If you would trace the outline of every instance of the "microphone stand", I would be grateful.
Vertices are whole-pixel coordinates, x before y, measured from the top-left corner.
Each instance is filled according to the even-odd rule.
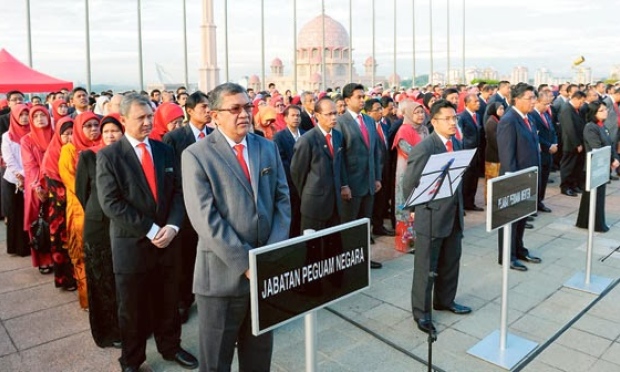
[[[428,354],[427,371],[432,372],[432,345],[437,339],[437,332],[434,328],[432,314],[433,305],[432,304],[432,294],[434,286],[434,281],[437,274],[435,271],[437,267],[431,266],[429,273],[429,277],[430,285],[426,287],[432,290],[427,290],[425,302],[428,304],[428,318],[431,325],[431,329],[429,329],[427,340],[428,346]],[[434,200],[441,188],[448,174],[449,167],[452,163],[451,159],[442,169],[440,174],[437,179],[435,189],[431,198],[425,205],[425,207],[429,212],[429,240],[432,246],[433,215],[433,209],[430,205]]]

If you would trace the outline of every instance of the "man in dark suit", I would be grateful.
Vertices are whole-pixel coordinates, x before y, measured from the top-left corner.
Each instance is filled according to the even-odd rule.
[[[508,108],[509,104],[508,98],[510,94],[510,82],[506,81],[501,81],[498,85],[498,91],[489,98],[487,103],[487,107],[492,103],[497,102],[501,103],[505,110]],[[486,123],[488,116],[488,112],[485,112],[483,119],[483,123]]]
[[[153,314],[152,327],[158,350],[166,360],[174,360],[184,368],[197,368],[198,361],[180,346],[181,326],[177,310],[177,285],[175,268],[177,248],[172,242],[183,220],[181,179],[172,148],[160,142],[148,139],[152,126],[153,113],[149,101],[136,93],[124,96],[121,106],[121,121],[125,128],[125,136],[119,141],[99,151],[97,155],[97,181],[98,197],[103,211],[110,220],[110,233],[119,312],[119,322],[122,344],[121,366],[125,372],[137,371],[146,358],[145,351],[150,329],[148,314]]]
[[[210,120],[207,95],[200,91],[197,91],[188,96],[186,103],[186,107],[189,117],[189,121],[186,125],[165,134],[162,141],[173,148],[178,167],[180,169],[182,152],[189,146],[200,140],[204,139],[213,130],[206,125]],[[198,241],[198,236],[186,215],[175,242],[179,247],[179,254],[180,264],[178,265],[179,301],[178,307],[180,319],[183,324],[188,321],[190,308],[194,302],[194,295],[192,291],[192,287],[196,254],[196,249]]]
[[[528,118],[537,131],[539,140],[541,162],[539,172],[538,199],[537,210],[543,212],[548,213],[552,211],[544,203],[545,195],[553,158],[552,157],[557,151],[558,147],[557,143],[557,139],[551,117],[548,112],[548,109],[551,104],[551,100],[552,94],[547,91],[542,91],[538,93],[538,98],[533,111],[528,114]]]
[[[437,310],[447,310],[457,314],[466,314],[471,312],[471,308],[458,304],[454,301],[458,284],[459,267],[462,248],[463,224],[463,200],[460,186],[452,197],[436,200],[426,205],[419,205],[415,207],[416,222],[415,226],[416,236],[416,248],[412,289],[412,305],[413,315],[419,329],[425,332],[434,332],[435,328],[430,317],[431,297],[433,308]],[[430,116],[434,131],[411,151],[408,158],[407,168],[403,180],[403,191],[405,195],[410,195],[413,189],[419,185],[423,170],[431,155],[460,150],[460,142],[454,139],[457,118],[454,106],[446,100],[439,100],[431,108]],[[436,276],[434,283],[430,282],[431,272]]]
[[[562,194],[573,197],[582,192],[582,188],[584,180],[583,170],[585,158],[583,150],[583,131],[585,123],[579,112],[579,110],[585,101],[586,95],[581,91],[576,91],[571,97],[568,103],[564,104],[560,110],[559,117],[559,121],[561,126],[562,142],[562,158],[560,164],[561,183],[560,186]]]
[[[482,127],[481,118],[478,116],[479,102],[476,94],[468,94],[465,98],[465,110],[458,115],[459,122],[463,135],[462,143],[464,149],[477,149],[478,153],[483,152],[480,148],[481,140],[480,142]],[[473,158],[468,168],[463,175],[463,189],[464,209],[472,211],[483,211],[484,209],[475,205],[475,198],[477,190],[479,169],[480,165],[477,153]]]
[[[362,84],[350,83],[343,87],[343,97],[347,106],[347,112],[338,118],[336,128],[343,134],[344,142],[344,159],[346,171],[342,175],[342,185],[341,196],[343,200],[343,214],[341,218],[343,223],[366,217],[372,219],[372,214],[374,194],[381,189],[381,156],[377,132],[371,118],[361,113],[364,103],[364,90]],[[381,264],[377,262],[371,261],[371,268],[380,268]]]
[[[235,83],[225,83],[214,88],[209,94],[211,115],[217,129],[205,139],[187,148],[182,155],[183,185],[185,204],[189,218],[199,236],[194,282],[199,324],[200,371],[230,371],[236,346],[240,371],[266,371],[270,369],[273,340],[271,331],[254,337],[251,330],[249,266],[248,251],[287,239],[290,225],[290,209],[289,192],[284,171],[277,147],[273,142],[250,133],[252,104],[244,88]]]
[[[300,208],[301,202],[300,195],[295,185],[291,176],[291,164],[294,151],[294,147],[297,142],[305,132],[299,128],[301,117],[301,108],[296,105],[289,105],[283,113],[287,128],[276,133],[272,140],[277,144],[279,152],[286,175],[290,195],[291,205],[291,224],[289,233],[289,237],[295,237],[300,235],[303,230],[301,230],[301,219]]]
[[[81,87],[75,87],[71,93],[70,98],[72,106],[74,111],[70,113],[70,117],[73,119],[83,112],[89,111],[89,100],[88,93],[85,88]]]
[[[342,134],[334,128],[336,124],[337,112],[335,104],[329,98],[323,98],[317,102],[315,111],[318,121],[317,126],[303,135],[295,145],[294,152],[291,162],[291,177],[301,197],[301,231],[308,229],[319,230],[339,224],[342,211],[342,203],[340,195],[341,185],[341,174],[344,170],[342,146],[343,140]]]
[[[373,98],[366,101],[364,105],[364,110],[369,117],[374,121],[379,143],[380,155],[380,160],[382,168],[381,181],[382,185],[389,185],[390,159],[390,149],[388,145],[389,135],[389,125],[383,119],[383,108],[380,99]],[[389,189],[385,186],[375,193],[373,207],[372,218],[371,222],[373,227],[372,234],[380,236],[395,236],[395,231],[384,228],[384,219],[388,213]]]
[[[316,120],[314,116],[314,108],[316,100],[313,93],[307,91],[302,94],[301,99],[302,104],[303,108],[301,115],[301,124],[300,126],[302,130],[307,131],[311,130],[316,124]]]
[[[518,83],[512,90],[511,98],[513,102],[511,108],[501,118],[497,128],[498,153],[500,162],[500,173],[513,172],[534,166],[539,167],[540,163],[539,142],[536,129],[526,116],[534,107],[536,98],[533,86],[523,83]],[[527,267],[517,260],[533,263],[541,263],[540,258],[531,256],[528,249],[524,247],[523,239],[526,222],[526,217],[516,222],[511,224],[511,246],[510,269],[526,272]],[[503,229],[499,229],[498,262],[502,264],[503,234]]]

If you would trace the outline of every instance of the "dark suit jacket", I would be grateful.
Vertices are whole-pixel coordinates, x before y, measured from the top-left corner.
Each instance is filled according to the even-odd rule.
[[[190,219],[199,236],[193,286],[194,294],[213,297],[248,296],[251,284],[244,274],[249,267],[248,250],[288,239],[291,215],[288,186],[277,147],[273,142],[250,133],[246,135],[251,184],[246,178],[233,150],[220,131],[216,129],[213,133],[186,149],[182,156],[183,185],[185,204]]]
[[[443,238],[449,236],[455,228],[462,232],[464,226],[463,217],[463,206],[462,187],[460,184],[454,195],[451,197],[433,201],[429,205],[433,213],[432,238]],[[410,195],[414,188],[419,185],[423,170],[431,155],[443,153],[447,151],[445,146],[442,140],[437,133],[433,133],[416,145],[409,154],[406,171],[403,180],[403,191],[404,195]],[[430,210],[426,208],[426,205],[420,205],[415,207],[415,229],[417,234],[428,236],[431,230],[430,221]],[[461,150],[459,141],[453,140],[453,150]],[[458,225],[454,226],[456,220]]]
[[[80,153],[76,170],[75,189],[75,193],[84,211],[84,216],[86,220],[102,221],[105,217],[101,208],[96,192],[96,155],[93,151],[87,150]]]
[[[562,96],[558,95],[554,100],[551,106],[552,113],[554,122],[557,125],[559,122],[559,114],[562,107],[566,102]]]
[[[465,110],[459,114],[459,122],[462,132],[463,137],[462,142],[464,149],[477,149],[480,144],[481,132],[481,119],[478,115],[477,112],[475,113],[478,124],[474,122],[472,115],[466,110]]]
[[[343,137],[339,131],[332,129],[332,144],[334,151],[334,158],[330,154],[325,137],[318,127],[308,132],[297,141],[294,148],[294,152],[291,162],[291,177],[301,197],[301,214],[311,218],[324,221],[329,220],[332,216],[331,212],[335,206],[340,216],[342,212],[342,203],[340,195],[342,172],[344,172],[343,151]]]
[[[162,250],[154,246],[146,236],[154,223],[161,227],[169,224],[180,227],[183,221],[184,212],[180,173],[175,161],[173,149],[167,145],[149,138],[156,175],[158,196],[157,204],[153,197],[145,176],[139,159],[127,138],[123,137],[121,140],[98,151],[97,156],[97,189],[99,201],[104,214],[110,219],[110,235],[115,273],[142,273],[158,264],[170,266],[175,262],[175,245],[173,244]]]
[[[275,142],[278,147],[278,149],[282,162],[283,167],[285,172],[291,195],[299,195],[291,177],[291,162],[294,152],[294,147],[296,143],[293,136],[288,128],[284,128],[284,129],[276,133],[273,138],[273,142]],[[306,132],[298,128],[300,136]]]
[[[572,104],[569,102],[564,104],[560,110],[559,117],[559,121],[561,126],[562,140],[562,150],[566,153],[576,151],[577,147],[583,144],[583,132],[585,125],[584,121]]]
[[[382,173],[381,156],[378,138],[373,120],[366,115],[362,115],[369,137],[369,147],[367,147],[364,140],[357,120],[355,120],[348,111],[343,115],[338,117],[336,127],[343,135],[344,159],[345,167],[346,171],[342,173],[342,186],[349,186],[353,197],[361,197],[369,194],[374,196],[375,190],[375,181],[380,181]]]
[[[179,168],[180,170],[181,159],[181,155],[184,150],[189,146],[195,143],[196,139],[192,130],[190,126],[192,124],[188,123],[184,126],[176,129],[172,131],[165,134],[162,141],[170,146],[174,149],[175,157],[178,163]],[[206,126],[205,130],[208,135],[214,130]]]
[[[541,164],[550,164],[553,155],[549,153],[549,149],[553,144],[557,144],[557,138],[552,120],[547,111],[539,114],[535,109],[527,115],[530,121],[536,128],[539,140],[541,157]],[[547,126],[541,117],[543,116],[547,123]]]
[[[389,166],[391,159],[391,147],[389,143],[390,139],[390,125],[386,119],[385,122],[380,122],[380,126],[375,128],[382,130],[383,138],[386,140],[382,140],[377,132],[377,140],[379,144],[380,154],[380,162],[382,166],[382,170],[381,177],[382,183],[386,183],[388,179],[389,175]],[[382,185],[383,188],[387,185]]]
[[[487,105],[488,105],[495,102],[501,102],[504,107],[504,109],[507,109],[508,107],[508,103],[505,98],[503,98],[498,94],[500,93],[494,93],[489,99],[487,103]]]
[[[620,160],[620,158],[617,153],[614,149],[614,143],[611,138],[609,134],[609,130],[604,126],[600,127],[596,124],[592,122],[588,122],[585,126],[583,134],[585,151],[586,153],[596,149],[608,146],[611,146],[612,151],[611,152],[610,164],[615,160]],[[586,170],[587,165],[588,164],[584,165],[584,170]]]
[[[301,119],[300,128],[304,130],[304,131],[308,131],[314,128],[314,124],[313,124],[312,120],[304,108],[302,106],[301,115]]]
[[[480,104],[478,111],[477,111],[479,120],[484,118],[487,106],[487,103],[479,94],[478,99],[478,100]]]
[[[503,115],[498,124],[496,137],[498,145],[498,152],[500,163],[500,175],[509,172],[513,172],[533,166],[540,166],[539,142],[535,127],[531,123],[531,131],[520,115],[515,109],[511,108]]]

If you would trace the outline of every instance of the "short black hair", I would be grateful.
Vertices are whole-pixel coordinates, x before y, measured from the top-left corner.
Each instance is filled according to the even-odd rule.
[[[187,88],[185,86],[181,86],[176,89],[176,94],[178,95],[180,90],[184,90],[187,91]]]
[[[349,98],[353,96],[354,91],[359,90],[360,90],[364,91],[364,87],[362,84],[356,83],[349,83],[344,86],[342,90],[342,95],[344,99]]]
[[[153,97],[155,93],[160,93],[161,95],[161,91],[158,89],[153,89],[150,94],[151,97]]]
[[[190,95],[186,92],[180,92],[182,93],[178,93],[176,97],[177,101],[181,96],[186,95],[184,96],[188,96]]]
[[[509,81],[503,80],[504,81],[500,81],[498,85],[498,88],[502,88],[502,87],[507,85],[510,86],[510,82]]]
[[[570,95],[571,90],[574,88],[580,89],[579,88],[576,84],[569,84],[567,88],[567,91]]]
[[[327,101],[334,102],[328,96],[324,96],[315,103],[314,109],[314,113],[322,113],[321,110],[321,104],[322,102]]]
[[[23,99],[25,96],[23,92],[16,90],[11,90],[13,91],[9,91],[6,96],[8,101],[10,101],[12,96],[15,95],[21,95]]]
[[[365,101],[364,106],[364,111],[367,113],[371,111],[375,103],[379,103],[381,106],[381,103],[379,99],[373,98]]]
[[[204,101],[208,102],[209,103],[208,95],[201,91],[197,91],[187,96],[189,97],[187,99],[185,105],[186,109],[193,109],[200,103]]]
[[[268,84],[268,88],[271,88],[276,86],[275,83],[271,82],[273,83],[270,83]]]
[[[458,90],[454,88],[449,88],[445,89],[442,95],[442,99],[446,99],[448,95],[455,94],[459,94]]]
[[[245,90],[249,93],[250,92],[254,92],[254,89],[252,88],[248,88]]]
[[[590,103],[589,103],[587,107],[586,120],[587,122],[591,122],[595,123],[597,122],[596,115],[601,105],[602,106],[608,107],[607,106],[604,102],[600,101],[595,101]]]
[[[579,99],[586,98],[586,94],[582,91],[578,90],[572,94],[571,99]]]
[[[432,120],[439,113],[441,109],[445,108],[449,108],[455,110],[456,112],[456,109],[454,105],[450,102],[444,99],[441,99],[437,101],[431,106],[430,112],[430,116]]]
[[[78,86],[73,89],[70,96],[73,97],[73,95],[79,91],[81,91],[88,95],[88,91],[85,88],[81,87]]]
[[[511,90],[511,104],[514,105],[515,99],[523,97],[525,93],[525,92],[530,91],[536,94],[535,88],[533,86],[526,83],[520,82],[513,86]]]
[[[539,92],[545,88],[546,88],[550,85],[544,83],[543,84],[539,84],[537,90]]]
[[[293,110],[297,110],[301,115],[302,110],[301,109],[298,105],[288,105],[285,109],[283,113],[284,117],[286,117],[288,116],[290,111]]]
[[[383,108],[387,108],[391,102],[393,103],[394,101],[392,97],[388,96],[384,96],[380,98],[381,105]]]

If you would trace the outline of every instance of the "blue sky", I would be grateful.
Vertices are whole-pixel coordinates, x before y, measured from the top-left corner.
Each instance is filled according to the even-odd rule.
[[[620,28],[617,16],[620,12],[620,3],[616,0],[579,1],[575,0],[530,0],[512,1],[466,0],[466,67],[494,67],[502,74],[507,74],[517,65],[528,66],[531,79],[538,67],[548,67],[555,76],[570,76],[570,64],[577,56],[584,55],[596,78],[608,76],[612,65],[620,64],[620,48],[616,47]],[[84,0],[31,0],[33,67],[55,76],[79,82],[86,81]],[[90,0],[92,84],[119,84],[134,86],[139,84],[137,42],[137,0]],[[418,75],[429,72],[429,0],[415,0],[415,21],[412,14],[412,0],[376,0],[376,29],[375,46],[379,75],[391,75],[393,63],[393,42],[394,2],[397,9],[397,72],[403,77],[410,77],[412,72],[412,29],[415,22],[416,34],[416,71]],[[144,74],[146,83],[158,81],[155,64],[161,65],[174,80],[183,81],[182,0],[142,0]],[[260,0],[228,0],[229,28],[230,76],[234,81],[244,75],[260,74]],[[447,3],[450,3],[451,66],[461,68],[463,42],[463,0],[433,0],[433,42],[435,71],[445,71],[447,64]],[[279,56],[286,66],[291,66],[293,57],[293,0],[265,0],[265,42],[267,67],[274,57]],[[5,48],[23,62],[27,62],[26,15],[25,1],[15,1],[10,8],[3,7],[0,29],[0,48]],[[373,0],[353,0],[353,57],[358,71],[363,70],[361,65],[372,50],[371,8]],[[200,46],[201,0],[187,0],[188,50],[190,81],[197,81],[201,50]],[[321,12],[321,2],[317,0],[298,0],[297,30]],[[342,23],[348,30],[349,0],[325,0],[326,13]],[[217,31],[218,61],[222,69],[224,60],[223,0],[214,0]]]

